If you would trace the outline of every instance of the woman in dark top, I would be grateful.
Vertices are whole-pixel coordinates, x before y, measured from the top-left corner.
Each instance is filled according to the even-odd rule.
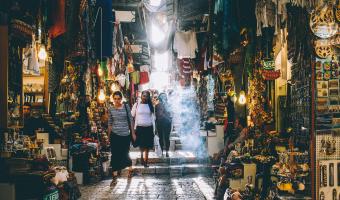
[[[155,106],[156,120],[156,126],[159,137],[159,142],[161,146],[162,152],[162,156],[164,149],[166,152],[166,157],[169,157],[168,150],[169,152],[170,140],[170,136],[172,119],[171,116],[170,108],[168,104],[167,97],[165,93],[161,93],[158,98],[159,99],[159,103]]]
[[[115,186],[117,183],[117,177],[122,169],[129,167],[128,179],[132,177],[132,162],[129,156],[129,151],[131,139],[135,140],[136,136],[133,128],[134,124],[132,118],[130,109],[128,105],[122,102],[122,93],[118,91],[113,93],[113,97],[114,105],[108,109],[108,135],[110,139],[111,149],[111,165],[113,173],[112,172],[113,179],[110,186]],[[129,120],[130,124],[131,127],[129,127]]]

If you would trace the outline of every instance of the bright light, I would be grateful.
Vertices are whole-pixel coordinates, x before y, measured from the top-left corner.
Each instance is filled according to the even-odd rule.
[[[150,0],[150,5],[153,6],[157,7],[160,6],[162,0]]]
[[[40,48],[38,55],[38,58],[41,60],[46,60],[47,56],[47,53],[44,45],[41,45]]]
[[[153,62],[154,68],[158,71],[166,71],[168,70],[169,60],[169,54],[170,53],[166,52],[160,54],[156,52],[153,57],[154,59],[154,64]]]
[[[103,89],[100,89],[99,95],[98,98],[100,102],[104,102],[106,97]]]
[[[231,101],[234,103],[238,100],[237,99],[236,95],[234,95],[231,97]]]
[[[158,44],[164,40],[165,38],[165,34],[158,26],[153,23],[152,22],[151,29],[151,40],[154,44]]]
[[[112,83],[111,87],[111,91],[114,92],[119,90],[119,89],[115,83]]]
[[[151,79],[150,86],[151,88],[156,89],[160,91],[166,89],[169,84],[169,74],[166,72],[153,72],[151,75]]]
[[[103,76],[103,71],[99,65],[98,70],[98,74],[100,77]]]
[[[244,105],[246,103],[246,99],[245,92],[243,91],[240,92],[239,101],[238,99],[239,104]]]

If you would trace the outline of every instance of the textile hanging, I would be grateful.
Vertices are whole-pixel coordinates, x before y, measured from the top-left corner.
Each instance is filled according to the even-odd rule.
[[[188,31],[186,32],[176,32],[175,34],[173,48],[178,54],[177,57],[181,59],[182,58],[195,58],[196,56],[196,52],[198,48],[196,36],[196,33],[192,31]]]
[[[65,0],[52,0],[50,3],[51,9],[51,13],[52,25],[49,30],[49,35],[52,39],[66,32],[65,13]]]

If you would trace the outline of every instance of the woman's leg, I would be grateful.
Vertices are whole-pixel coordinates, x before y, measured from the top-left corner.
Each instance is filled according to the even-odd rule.
[[[143,166],[148,167],[148,161],[149,153],[149,149],[146,148],[145,151],[145,165]]]
[[[163,155],[164,145],[163,135],[164,136],[162,123],[160,121],[157,125],[157,129],[159,138],[159,143],[162,151],[162,155]]]
[[[141,158],[140,157],[141,161],[141,164],[144,165],[145,161],[144,163],[144,158],[143,154],[144,152],[144,148],[140,148]]]
[[[170,123],[166,123],[166,124],[164,128],[165,145],[166,151],[166,156],[169,157],[168,153],[170,145],[170,142],[171,122]]]
[[[113,171],[112,174],[112,180],[110,186],[113,187],[117,184],[117,171]]]

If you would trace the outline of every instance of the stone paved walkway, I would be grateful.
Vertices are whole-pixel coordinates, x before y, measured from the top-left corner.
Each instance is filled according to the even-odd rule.
[[[126,199],[131,200],[151,200],[155,199],[172,200],[196,200],[213,199],[213,179],[209,177],[203,177],[196,175],[178,177],[162,176],[150,176],[142,175],[133,177],[131,181],[129,181],[125,178],[118,179],[118,184],[114,188],[110,186],[110,180],[104,180],[97,184],[88,186],[81,186],[82,200],[122,200]]]

